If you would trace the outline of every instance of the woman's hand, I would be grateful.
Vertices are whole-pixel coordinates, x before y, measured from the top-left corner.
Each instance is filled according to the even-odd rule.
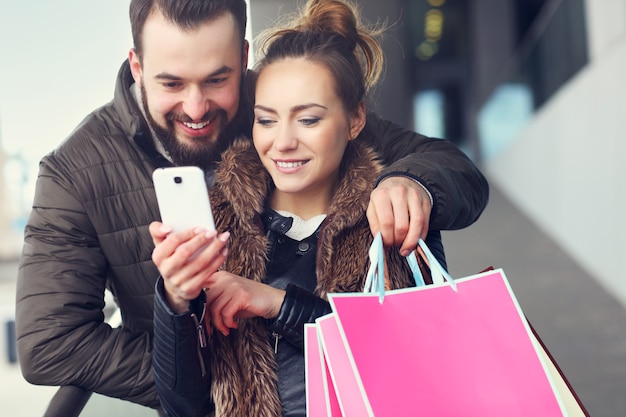
[[[277,316],[285,296],[285,291],[223,271],[219,271],[210,275],[204,283],[206,288],[207,312],[215,328],[223,334],[228,335],[230,330],[238,327],[236,319],[255,317],[273,318]]]
[[[200,293],[205,286],[205,282],[212,274],[216,272],[225,261],[228,251],[226,246],[229,236],[228,232],[223,233],[218,236],[217,232],[199,228],[172,233],[170,228],[159,222],[152,222],[148,228],[155,245],[152,255],[152,259],[164,279],[167,300],[170,307],[177,313],[183,313],[189,309],[189,301],[197,298]]]

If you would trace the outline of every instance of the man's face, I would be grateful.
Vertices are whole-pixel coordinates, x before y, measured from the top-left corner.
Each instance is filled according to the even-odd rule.
[[[183,30],[166,21],[158,11],[150,16],[146,22],[142,35],[143,45],[143,56],[141,62],[133,49],[130,54],[131,71],[136,82],[140,85],[148,120],[157,137],[176,164],[205,166],[216,159],[232,138],[225,137],[224,132],[237,113],[242,73],[247,64],[247,45],[243,52],[236,23],[231,14],[226,14],[192,30]]]

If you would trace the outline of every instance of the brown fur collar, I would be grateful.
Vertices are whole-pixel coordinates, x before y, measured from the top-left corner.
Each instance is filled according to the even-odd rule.
[[[369,264],[368,253],[372,238],[365,214],[373,186],[381,168],[374,151],[352,141],[347,148],[342,169],[342,178],[318,241],[317,267],[318,281],[317,294],[325,298],[328,292],[361,291]],[[260,216],[264,209],[267,197],[272,187],[272,181],[259,159],[250,139],[239,138],[222,156],[222,160],[215,173],[215,186],[210,190],[218,231],[231,231],[229,256],[224,268],[234,273],[261,282],[265,276],[267,240],[264,234]],[[265,325],[261,319],[240,320],[238,329],[225,338],[213,330],[212,347],[213,396],[218,416],[281,416],[282,410],[277,390],[276,363]],[[398,256],[390,256],[389,269],[393,287],[408,286],[407,264]]]

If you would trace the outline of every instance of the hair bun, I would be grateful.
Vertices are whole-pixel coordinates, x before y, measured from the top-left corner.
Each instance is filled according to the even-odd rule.
[[[295,15],[284,16],[280,19],[283,23],[262,32],[257,39],[258,44],[259,64],[263,65],[282,56],[302,54],[303,50],[314,46],[320,50],[325,50],[338,53],[343,56],[351,55],[356,61],[356,67],[352,72],[363,81],[366,91],[375,85],[383,71],[384,65],[384,55],[380,44],[376,38],[385,30],[382,26],[375,28],[369,28],[362,24],[358,7],[353,0],[308,0],[304,7],[299,10]]]
[[[335,0],[310,0],[307,4],[301,17],[302,29],[317,32],[331,32],[341,35],[349,41],[353,48],[356,46],[359,33],[357,25],[358,19],[356,6],[351,7],[343,1]]]

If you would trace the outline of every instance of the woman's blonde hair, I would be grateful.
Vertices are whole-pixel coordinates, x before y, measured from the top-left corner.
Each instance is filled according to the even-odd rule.
[[[327,68],[334,79],[337,93],[348,111],[355,111],[371,87],[375,85],[384,70],[384,55],[380,44],[377,39],[382,32],[382,28],[366,28],[361,21],[358,6],[349,0],[309,0],[299,14],[292,17],[287,23],[264,31],[257,40],[260,57],[255,68],[259,74],[268,64],[288,58],[304,58],[320,64]]]

